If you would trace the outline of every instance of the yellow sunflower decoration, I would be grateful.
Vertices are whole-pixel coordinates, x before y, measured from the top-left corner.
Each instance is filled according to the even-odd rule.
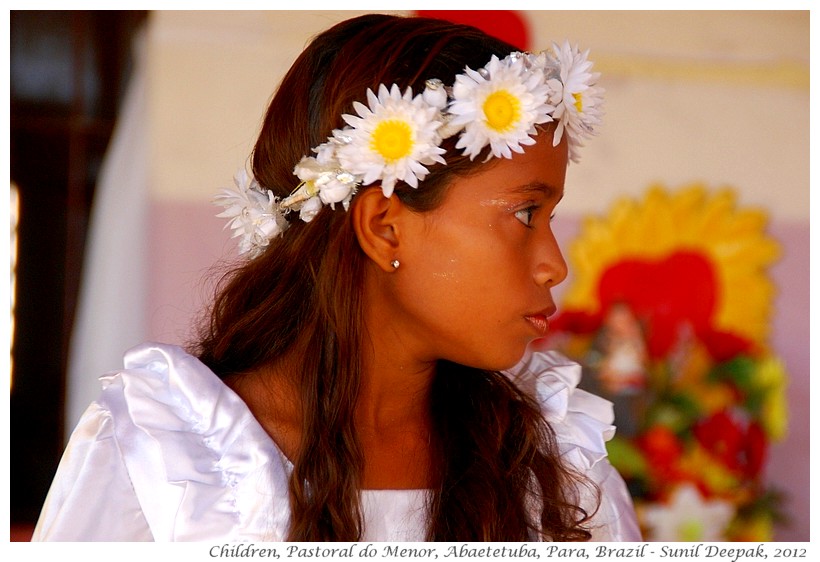
[[[579,361],[587,371],[584,384],[614,401],[619,434],[610,444],[610,456],[629,484],[647,538],[657,540],[770,540],[779,511],[777,493],[764,487],[762,478],[769,442],[782,438],[786,430],[785,373],[782,364],[767,348],[775,289],[767,270],[780,255],[779,245],[765,233],[767,218],[763,211],[738,208],[731,188],[712,192],[697,183],[672,192],[659,185],[651,187],[641,201],[625,199],[615,204],[606,218],[588,218],[567,253],[574,278],[563,299],[562,312],[552,325],[551,344]],[[709,522],[701,535],[693,533],[692,516]]]
[[[570,247],[569,258],[576,281],[568,290],[564,302],[565,309],[592,314],[599,314],[607,299],[623,297],[623,293],[602,293],[601,281],[609,275],[616,281],[635,281],[634,287],[616,287],[612,291],[644,292],[643,299],[646,308],[654,305],[653,316],[679,314],[703,328],[706,323],[716,331],[737,336],[751,342],[764,342],[768,335],[774,288],[767,274],[767,268],[779,255],[779,246],[765,234],[766,215],[759,210],[736,210],[734,193],[727,189],[711,195],[702,185],[693,185],[672,193],[659,186],[651,188],[643,201],[625,199],[615,204],[608,217],[587,219],[581,235]]]

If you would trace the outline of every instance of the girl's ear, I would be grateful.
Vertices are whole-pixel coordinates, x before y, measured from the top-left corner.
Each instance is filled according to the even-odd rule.
[[[395,194],[388,198],[384,195],[379,185],[359,192],[354,199],[351,209],[354,230],[361,248],[370,259],[385,272],[392,272],[396,269],[390,264],[398,257],[402,231],[399,227],[402,215],[409,211]]]

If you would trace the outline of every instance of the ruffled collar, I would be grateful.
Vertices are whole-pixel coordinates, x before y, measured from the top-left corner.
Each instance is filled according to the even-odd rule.
[[[561,453],[568,462],[585,472],[607,456],[606,442],[615,435],[613,404],[607,400],[578,388],[582,373],[581,366],[555,351],[540,351],[530,350],[520,362],[506,373],[517,385],[536,399],[541,406],[545,417],[555,431]]]
[[[103,399],[118,419],[131,422],[114,424],[123,454],[146,517],[157,540],[201,540],[220,536],[230,540],[284,540],[289,518],[287,482],[292,466],[238,395],[201,362],[177,346],[149,343],[131,349],[125,356],[125,370],[103,376]],[[606,456],[605,443],[614,433],[612,404],[577,387],[581,377],[581,368],[556,352],[532,352],[505,374],[538,400],[556,435],[563,458],[581,471],[586,471]],[[389,495],[374,493],[368,502],[379,496],[394,500],[401,491]],[[407,490],[406,495],[419,497],[420,490]]]

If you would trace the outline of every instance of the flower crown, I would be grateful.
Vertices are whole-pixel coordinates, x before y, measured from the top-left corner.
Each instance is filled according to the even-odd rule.
[[[424,92],[414,96],[410,88],[402,93],[397,85],[379,85],[377,93],[367,90],[367,106],[359,102],[352,104],[357,115],[341,115],[347,126],[333,131],[327,141],[312,149],[315,156],[304,156],[293,170],[300,182],[289,196],[281,199],[260,185],[242,169],[235,178],[236,189],[224,189],[213,202],[226,208],[218,217],[229,218],[235,236],[242,236],[239,252],[256,258],[273,238],[283,233],[290,226],[284,214],[298,210],[301,221],[310,222],[324,205],[342,204],[346,211],[358,187],[379,182],[385,196],[390,198],[397,182],[402,181],[416,189],[429,173],[427,166],[446,163],[441,145],[444,139],[460,134],[455,147],[473,160],[489,144],[489,157],[511,158],[513,152],[523,153],[523,146],[534,144],[538,125],[556,121],[553,146],[566,136],[571,161],[577,161],[582,139],[592,135],[600,121],[603,90],[595,85],[600,74],[591,72],[587,54],[566,42],[560,46],[554,43],[551,52],[529,53],[515,52],[502,59],[495,56],[481,69],[466,68],[451,87],[436,79],[427,80]]]

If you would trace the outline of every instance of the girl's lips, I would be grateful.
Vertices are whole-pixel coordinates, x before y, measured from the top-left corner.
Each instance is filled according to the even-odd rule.
[[[535,329],[541,336],[546,335],[549,329],[549,321],[547,316],[543,314],[537,314],[533,315],[528,315],[524,317]]]

